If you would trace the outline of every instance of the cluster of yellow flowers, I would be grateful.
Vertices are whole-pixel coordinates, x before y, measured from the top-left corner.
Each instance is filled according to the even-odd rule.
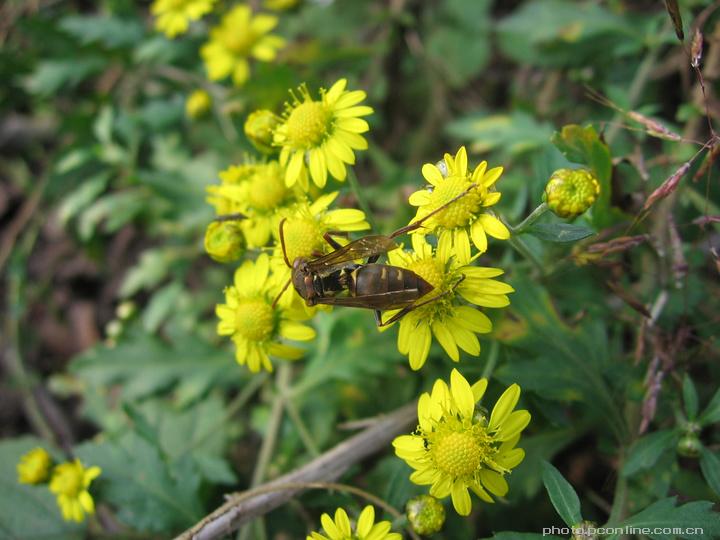
[[[68,521],[82,522],[85,518],[85,514],[92,515],[95,511],[94,502],[89,492],[91,482],[101,474],[101,469],[95,466],[87,468],[77,459],[59,464],[53,467],[51,455],[43,448],[38,447],[29,451],[21,457],[17,465],[18,482],[31,485],[48,483],[49,490],[56,495],[58,504],[64,519]]]

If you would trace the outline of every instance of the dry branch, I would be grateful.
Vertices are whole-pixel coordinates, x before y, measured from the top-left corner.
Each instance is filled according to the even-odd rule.
[[[416,422],[416,403],[411,403],[400,408],[387,415],[372,426],[339,444],[300,468],[256,488],[229,496],[228,501],[192,527],[178,536],[175,540],[212,540],[228,534],[250,520],[266,513],[283,504],[299,493],[303,489],[290,489],[268,492],[268,487],[281,484],[321,482],[329,482],[337,479],[351,466],[388,445],[394,437],[406,430]]]

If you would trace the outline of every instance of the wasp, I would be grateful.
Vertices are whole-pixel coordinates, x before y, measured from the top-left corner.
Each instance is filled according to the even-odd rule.
[[[393,323],[417,308],[439,299],[442,295],[424,299],[435,287],[411,270],[391,265],[377,263],[380,256],[399,247],[393,239],[420,228],[425,221],[468,193],[476,184],[471,184],[466,190],[424,217],[387,235],[371,235],[352,241],[343,247],[328,233],[323,234],[325,241],[333,248],[332,252],[312,259],[297,257],[291,264],[287,256],[284,235],[285,218],[280,222],[279,233],[285,263],[292,270],[290,278],[274,301],[274,306],[291,283],[309,307],[320,304],[373,309],[377,326],[382,327]],[[382,311],[400,309],[386,321],[382,321]],[[454,290],[460,283],[462,278],[452,286]],[[358,264],[357,260],[367,260]]]

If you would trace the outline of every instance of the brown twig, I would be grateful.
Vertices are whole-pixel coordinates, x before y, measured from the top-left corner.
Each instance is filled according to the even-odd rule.
[[[291,484],[333,481],[339,477],[352,465],[360,461],[384,447],[397,435],[405,430],[416,421],[416,403],[411,403],[392,412],[371,427],[339,444],[297,470],[293,471],[255,489],[232,495],[227,502],[186,531],[179,535],[175,540],[211,540],[226,535],[252,519],[265,514],[286,502],[300,492],[302,488],[288,488],[281,491],[268,491],[270,487]]]

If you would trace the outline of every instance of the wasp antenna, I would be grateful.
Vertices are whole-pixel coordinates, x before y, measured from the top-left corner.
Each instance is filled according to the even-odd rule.
[[[279,225],[279,233],[284,260],[286,264],[289,268],[293,268],[289,261],[287,255],[286,250],[286,246],[284,236],[284,225],[287,219],[288,218],[283,218]],[[285,288],[288,286],[286,284]],[[284,293],[284,288],[283,291]]]
[[[241,213],[233,213],[229,214],[222,215],[215,217],[213,221],[219,222],[234,221],[239,221],[247,218],[247,216]]]
[[[276,297],[271,305],[272,309],[275,309],[280,299],[290,284],[292,277],[290,277],[285,284],[282,289]]]

